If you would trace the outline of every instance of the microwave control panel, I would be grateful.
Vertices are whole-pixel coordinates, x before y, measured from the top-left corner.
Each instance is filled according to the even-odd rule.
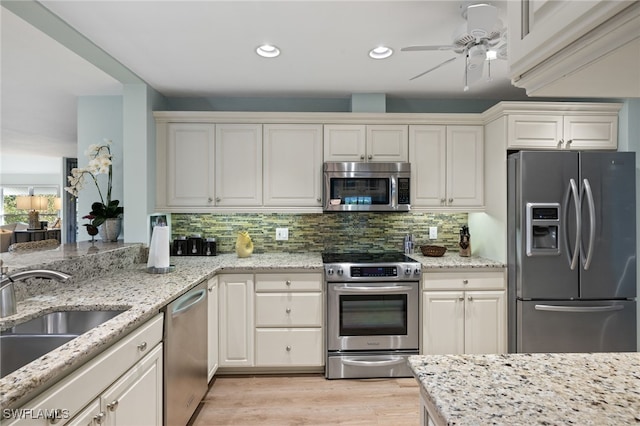
[[[410,178],[398,178],[398,204],[410,204]]]

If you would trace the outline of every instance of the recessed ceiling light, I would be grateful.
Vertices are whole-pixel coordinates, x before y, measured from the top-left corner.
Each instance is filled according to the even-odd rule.
[[[280,55],[280,51],[278,47],[274,46],[275,45],[263,44],[265,45],[258,46],[256,49],[256,53],[261,56],[263,57],[270,58],[276,57]]]
[[[369,52],[369,56],[374,59],[385,59],[389,57],[393,54],[393,50],[392,49],[385,46],[380,46],[373,49]]]

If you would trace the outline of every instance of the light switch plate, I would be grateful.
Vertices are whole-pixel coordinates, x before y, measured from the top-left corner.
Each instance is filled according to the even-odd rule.
[[[429,227],[429,239],[437,239],[438,237],[438,231],[437,227],[433,226],[431,227]]]
[[[288,228],[276,228],[276,240],[288,240]]]

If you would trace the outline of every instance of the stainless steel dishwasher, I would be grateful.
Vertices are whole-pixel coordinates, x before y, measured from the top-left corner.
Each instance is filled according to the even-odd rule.
[[[206,281],[204,281],[166,306],[165,314],[164,359],[164,425],[169,426],[182,426],[186,425],[201,401],[208,388],[207,371],[207,294]]]

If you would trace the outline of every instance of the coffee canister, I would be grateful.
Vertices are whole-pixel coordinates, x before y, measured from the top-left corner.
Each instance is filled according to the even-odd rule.
[[[212,237],[209,237],[205,239],[203,253],[206,256],[217,256],[216,238]]]

